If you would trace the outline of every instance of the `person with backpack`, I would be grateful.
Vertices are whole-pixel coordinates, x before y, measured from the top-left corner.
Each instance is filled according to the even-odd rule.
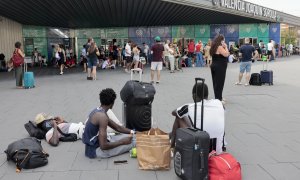
[[[21,44],[20,42],[16,42],[15,45],[15,49],[12,57],[11,60],[13,63],[13,64],[15,71],[16,85],[17,89],[23,89],[23,76],[24,72],[23,71],[22,66],[24,63],[24,59],[25,55],[23,51],[21,49]]]

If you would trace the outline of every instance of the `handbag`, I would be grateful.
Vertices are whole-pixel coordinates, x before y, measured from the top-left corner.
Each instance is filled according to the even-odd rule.
[[[31,121],[27,122],[29,123],[24,124],[24,126],[27,131],[31,137],[34,137],[38,139],[44,139],[47,131],[45,131],[38,127]]]
[[[241,167],[240,163],[230,154],[229,153],[225,153],[218,155],[217,156],[215,151],[211,151],[208,164],[209,168],[209,179],[212,180],[228,179],[233,180],[242,180]]]
[[[153,129],[153,128],[148,131],[142,132],[136,134],[136,141],[137,157],[139,168],[139,169],[148,170],[169,170],[170,168],[171,154],[171,146],[169,138],[169,135],[158,128]]]
[[[11,160],[16,163],[16,168],[17,166],[16,172],[20,172],[22,168],[27,169],[31,169],[39,167],[44,166],[49,163],[47,157],[48,159],[49,154],[44,151],[39,140],[35,138],[25,138],[14,142],[9,145],[5,151],[7,158],[8,161]]]
[[[11,59],[13,63],[14,68],[15,67],[18,67],[22,65],[24,62],[24,58],[16,51],[18,50],[15,50]]]

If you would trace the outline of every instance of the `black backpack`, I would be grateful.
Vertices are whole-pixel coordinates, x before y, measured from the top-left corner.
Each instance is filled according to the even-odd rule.
[[[49,155],[45,152],[43,150],[40,140],[39,140],[35,138],[25,138],[14,142],[9,145],[5,152],[7,156],[7,160],[9,161],[11,160],[16,163],[16,168],[17,166],[16,172],[20,172],[22,168],[27,169],[31,169],[39,167],[44,166],[48,163],[48,159],[47,159]]]
[[[252,73],[251,76],[249,83],[250,85],[257,86],[261,86],[262,84],[261,79],[261,75],[258,73]]]
[[[24,124],[24,126],[27,131],[31,137],[34,137],[38,139],[44,139],[47,132],[47,131],[44,130],[36,125],[31,121],[27,122],[29,123]]]

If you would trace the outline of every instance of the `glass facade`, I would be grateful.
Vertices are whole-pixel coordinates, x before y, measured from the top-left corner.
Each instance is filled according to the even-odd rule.
[[[231,44],[241,44],[244,42],[244,38],[249,37],[252,44],[257,44],[261,39],[265,44],[271,39],[275,41],[276,44],[292,44],[295,46],[299,46],[300,34],[300,28],[284,24],[274,23],[269,24],[265,23],[259,24],[235,24],[201,25],[180,25],[176,26],[148,27],[100,28],[88,29],[78,29],[72,30],[33,26],[23,26],[23,33],[26,55],[30,56],[34,48],[38,48],[42,55],[48,56],[49,60],[52,55],[52,45],[57,44],[62,44],[75,50],[76,46],[78,58],[83,45],[87,42],[87,38],[93,37],[98,46],[102,46],[107,50],[110,44],[114,42],[122,47],[129,39],[140,46],[144,42],[150,45],[154,43],[154,37],[159,36],[161,37],[162,41],[168,40],[178,43],[182,47],[186,46],[187,42],[191,39],[196,41],[200,40],[205,44],[209,39],[213,39],[219,33],[225,35],[226,43]]]

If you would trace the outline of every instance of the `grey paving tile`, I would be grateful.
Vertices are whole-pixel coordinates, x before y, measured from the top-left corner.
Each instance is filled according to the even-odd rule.
[[[57,179],[57,180],[61,179],[70,180],[79,180],[80,178],[81,172],[75,171],[70,171],[68,172],[45,172],[40,179],[41,180],[52,180]]]
[[[280,163],[278,164],[260,164],[260,166],[270,174],[274,179],[279,180],[295,180],[300,178],[300,170],[291,164],[289,163]]]
[[[15,180],[19,179],[26,180],[39,180],[41,178],[42,174],[43,173],[15,173],[13,174],[7,174],[2,177],[1,180]]]
[[[300,162],[298,163],[293,163],[293,165],[297,167],[299,170],[300,168]]]
[[[287,147],[281,146],[275,146],[271,147],[262,147],[261,150],[262,150],[261,153],[263,154],[267,154],[269,155],[278,162],[282,163],[295,162],[300,162],[300,158],[299,153],[297,153],[293,151]]]
[[[50,155],[48,159],[48,163],[46,166],[32,170],[35,172],[41,172],[58,171],[70,171],[77,155],[77,152],[67,152],[63,153],[57,153]]]
[[[108,161],[108,165],[107,169],[123,169],[121,170],[126,169],[138,169],[138,162],[136,158],[130,158],[130,157],[129,153],[125,153],[125,154],[115,157],[109,158]],[[114,164],[114,161],[118,161],[119,160],[126,160],[129,162],[126,164],[122,164],[118,165]]]
[[[99,170],[103,170],[107,169],[108,160],[106,159],[90,159],[86,157],[85,158],[84,152],[79,152],[77,155],[71,168],[71,170],[82,171],[86,170],[88,171]]]
[[[257,147],[255,148],[261,147],[272,146],[272,144],[264,139],[258,135],[256,134],[244,134],[238,133],[240,134],[234,134],[234,136],[242,142],[243,142],[245,146],[252,147]]]
[[[245,180],[273,180],[273,177],[269,175],[266,171],[259,166],[254,164],[255,165],[243,165],[241,166],[242,174],[242,179]]]
[[[156,174],[155,171],[147,171],[135,169],[132,169],[128,170],[119,170],[119,180],[125,180],[140,179],[142,178],[144,180],[157,180]]]
[[[98,171],[83,171],[80,177],[80,180],[97,180],[101,179],[106,180],[118,180],[119,173],[118,170],[102,170]]]

